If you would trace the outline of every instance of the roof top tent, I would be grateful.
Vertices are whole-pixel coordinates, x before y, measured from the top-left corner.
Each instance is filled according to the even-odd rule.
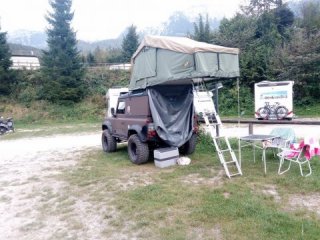
[[[151,113],[153,118],[158,135],[164,140],[169,139],[173,136],[188,136],[181,139],[174,139],[174,141],[181,143],[186,142],[192,135],[193,116],[194,112],[193,97],[193,84],[196,83],[213,81],[218,79],[227,78],[227,79],[239,77],[239,60],[238,58],[239,50],[235,48],[229,48],[196,41],[182,37],[152,36],[146,36],[131,59],[132,71],[129,89],[133,91],[140,89],[147,89]]]
[[[236,48],[229,48],[195,41],[188,38],[180,37],[152,36],[146,36],[134,54],[131,61],[133,66],[129,90],[141,89],[161,84],[172,85],[190,84],[199,81],[211,81],[215,79],[229,78],[235,78],[240,76],[238,55],[240,50]]]

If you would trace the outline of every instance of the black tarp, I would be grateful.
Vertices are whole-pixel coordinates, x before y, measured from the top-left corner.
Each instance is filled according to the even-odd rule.
[[[173,86],[160,85],[148,88],[148,94],[151,112],[156,131],[159,137],[166,143],[171,146],[180,147],[191,138],[193,130],[194,113],[192,85],[177,85]]]

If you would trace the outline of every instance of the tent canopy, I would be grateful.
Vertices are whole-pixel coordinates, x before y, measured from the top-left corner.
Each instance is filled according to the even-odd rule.
[[[193,78],[202,78],[206,77],[213,78],[234,78],[239,76],[239,49],[235,48],[229,48],[195,41],[188,38],[180,37],[150,36],[146,36],[132,57],[132,71],[130,85],[130,90],[145,88],[156,85],[165,84],[172,84],[174,85],[189,84]]]

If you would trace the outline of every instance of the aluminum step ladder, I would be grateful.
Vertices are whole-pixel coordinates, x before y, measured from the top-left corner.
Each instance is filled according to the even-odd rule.
[[[223,130],[223,127],[219,114],[217,114],[215,107],[214,108],[207,112],[203,112],[203,117],[207,128],[212,139],[218,155],[220,161],[223,166],[227,176],[230,178],[234,176],[241,175],[242,175],[241,167],[240,166],[235,153],[232,148],[230,144],[229,139],[227,136],[217,136],[216,131],[217,127]],[[224,143],[224,146],[221,145]],[[208,94],[209,96],[209,91]]]

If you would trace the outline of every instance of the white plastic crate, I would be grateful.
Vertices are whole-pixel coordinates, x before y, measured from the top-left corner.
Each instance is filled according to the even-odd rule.
[[[179,157],[179,152],[177,147],[170,147],[166,148],[161,148],[154,150],[154,162],[156,167],[163,168],[175,165],[177,164],[177,160]]]

